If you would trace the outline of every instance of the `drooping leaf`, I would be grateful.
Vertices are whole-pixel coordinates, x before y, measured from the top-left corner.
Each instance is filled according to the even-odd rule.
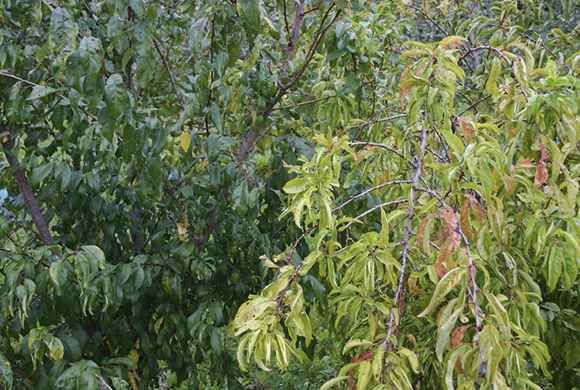
[[[417,317],[424,317],[430,314],[434,310],[462,279],[466,272],[464,268],[456,267],[445,274],[439,281],[435,288],[435,290],[428,305]]]

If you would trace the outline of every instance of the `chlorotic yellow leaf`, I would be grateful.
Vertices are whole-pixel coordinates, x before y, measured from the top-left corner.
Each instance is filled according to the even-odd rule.
[[[183,151],[186,152],[189,150],[191,143],[191,135],[189,131],[183,131],[180,136],[180,145]]]

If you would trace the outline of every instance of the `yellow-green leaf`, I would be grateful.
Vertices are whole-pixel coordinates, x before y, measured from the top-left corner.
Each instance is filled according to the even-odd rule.
[[[411,368],[415,373],[419,373],[419,363],[417,355],[412,351],[406,348],[400,348],[399,350],[399,354],[405,357],[408,361]]]
[[[189,150],[191,143],[191,135],[189,131],[183,131],[180,136],[180,143],[181,149],[185,152],[187,152]]]
[[[289,194],[294,194],[302,192],[308,187],[309,182],[308,178],[298,177],[291,180],[285,184],[283,188],[284,192],[288,193]]]
[[[458,284],[465,273],[464,269],[458,267],[451,270],[444,275],[439,281],[436,287],[432,297],[428,305],[423,312],[418,315],[418,317],[424,317],[430,314],[443,300],[448,293]]]
[[[346,354],[350,349],[361,346],[368,347],[373,345],[373,342],[367,340],[359,339],[350,339],[344,346],[342,352],[344,354]]]
[[[334,378],[324,383],[320,388],[320,390],[327,390],[333,387],[343,381],[347,380],[348,378],[348,376],[340,376],[335,378]]]
[[[367,387],[370,381],[371,377],[371,362],[367,361],[361,363],[358,370],[357,390],[365,390]]]
[[[499,95],[498,80],[501,73],[501,66],[500,61],[495,57],[492,62],[492,66],[485,86],[485,90],[493,96]]]

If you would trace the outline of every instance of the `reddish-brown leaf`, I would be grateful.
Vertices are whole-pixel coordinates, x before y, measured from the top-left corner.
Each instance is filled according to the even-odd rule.
[[[471,240],[476,236],[471,227],[469,217],[472,203],[470,200],[468,195],[466,195],[462,207],[460,215],[460,219],[461,227],[466,236]]]
[[[446,224],[447,230],[447,239],[450,240],[450,244],[453,250],[459,246],[461,238],[458,232],[458,224],[457,215],[454,209],[449,207],[441,209],[440,213],[442,218]]]
[[[373,356],[373,351],[366,351],[354,357],[353,357],[351,362],[354,363],[371,360]]]
[[[353,363],[357,363],[371,360],[373,356],[373,352],[371,351],[366,351],[352,358],[351,362]],[[348,375],[348,388],[351,390],[356,390],[356,385],[354,377],[354,369],[350,369]]]
[[[458,346],[462,341],[466,332],[469,327],[469,325],[465,325],[457,327],[453,331],[451,337],[451,346],[454,347]]]
[[[455,363],[455,370],[460,374],[462,374],[464,371],[462,366],[461,359],[457,359]]]
[[[549,161],[549,155],[546,149],[544,144],[540,142],[540,159],[537,164],[536,167],[535,179],[534,181],[536,185],[540,187],[544,186],[547,182],[548,178],[548,172],[546,163]]]
[[[542,159],[537,163],[534,184],[540,187],[544,186],[547,182],[548,178],[548,171],[545,163]]]
[[[453,248],[451,243],[449,239],[444,242],[445,243],[441,246],[439,254],[436,261],[434,265],[435,270],[438,277],[441,278],[448,272],[447,261],[453,252]]]
[[[466,118],[462,117],[458,117],[457,122],[462,130],[464,137],[469,141],[471,141],[475,139],[476,134],[476,130],[474,125],[472,121]]]
[[[523,159],[522,161],[521,159],[517,165],[517,168],[532,168],[534,167],[533,162],[531,159]]]

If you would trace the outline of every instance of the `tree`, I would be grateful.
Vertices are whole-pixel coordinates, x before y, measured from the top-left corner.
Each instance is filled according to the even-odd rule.
[[[313,156],[292,167],[295,177],[283,186],[288,198],[285,212],[304,233],[286,251],[263,261],[274,270],[274,281],[240,307],[232,326],[239,338],[238,359],[243,368],[252,362],[263,368],[288,366],[290,359],[301,358],[300,345],[312,343],[319,329],[330,322],[348,360],[324,389],[342,385],[355,389],[456,388],[539,388],[540,384],[572,389],[578,378],[578,331],[578,171],[577,50],[558,45],[568,39],[565,24],[556,27],[551,16],[572,17],[567,3],[550,6],[533,2],[496,2],[485,8],[475,2],[444,3],[432,8],[386,2],[367,6],[353,3],[349,21],[337,26],[337,37],[350,36],[348,55],[329,55],[323,65],[336,81],[352,66],[361,83],[351,96],[357,107],[351,111],[341,102],[333,113],[326,106],[311,125],[322,130],[313,138],[318,145]],[[303,277],[318,277],[329,289],[325,300],[305,300]],[[418,13],[432,31],[425,35],[424,25],[413,30],[412,22]],[[312,322],[308,311],[325,313],[324,319]],[[395,19],[399,23],[388,32],[383,31]],[[348,124],[364,117],[357,126]]]
[[[0,184],[8,193],[0,201],[0,382],[14,388],[203,388],[239,388],[271,383],[274,388],[343,385],[373,388],[421,386],[427,388],[489,386],[534,387],[533,383],[571,388],[578,377],[578,250],[577,45],[573,2],[541,4],[536,1],[385,2],[309,0],[259,0],[179,2],[111,1],[14,1],[0,1],[0,134],[4,159],[0,163]],[[267,375],[274,366],[290,372]]]
[[[249,292],[261,287],[263,270],[256,258],[282,250],[287,233],[277,218],[280,201],[276,193],[284,183],[286,170],[279,161],[293,161],[295,150],[307,147],[292,139],[253,156],[247,163],[238,158],[238,143],[253,119],[263,123],[268,115],[255,115],[277,89],[266,67],[272,59],[261,58],[260,49],[274,43],[273,38],[257,37],[256,23],[267,10],[255,2],[231,3],[216,1],[171,6],[137,1],[77,2],[13,1],[1,3],[0,116],[2,143],[1,183],[10,196],[3,204],[1,244],[0,377],[9,388],[91,388],[124,379],[133,390],[159,382],[168,371],[195,387],[197,382],[235,387],[238,370],[224,330],[232,314]],[[217,379],[210,374],[213,370],[225,373]]]

